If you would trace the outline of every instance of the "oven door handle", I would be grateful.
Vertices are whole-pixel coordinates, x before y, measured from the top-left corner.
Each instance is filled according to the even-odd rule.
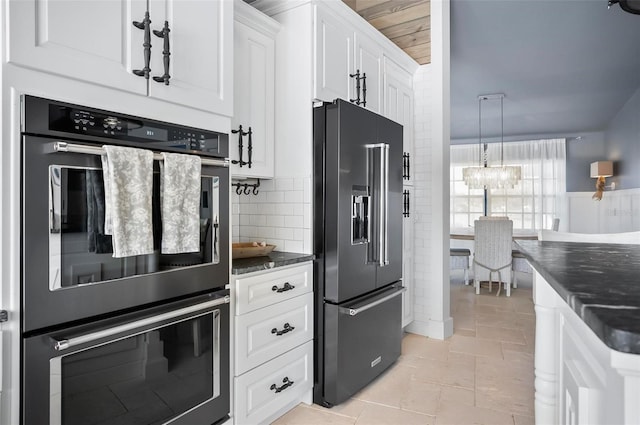
[[[54,342],[53,347],[56,351],[62,351],[76,346],[121,333],[148,326],[160,322],[182,316],[188,314],[208,309],[220,305],[230,303],[230,295],[224,297],[165,313],[139,320],[127,323],[122,325],[91,333],[74,337],[62,339],[53,339]]]

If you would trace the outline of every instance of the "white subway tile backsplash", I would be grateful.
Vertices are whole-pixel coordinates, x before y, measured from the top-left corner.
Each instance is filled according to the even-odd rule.
[[[276,180],[275,181],[275,190],[280,191],[290,191],[294,190],[294,179],[292,178],[280,178]]]
[[[290,228],[284,228],[280,227],[275,229],[276,231],[276,238],[287,240],[294,240],[294,229]]]
[[[289,192],[284,192],[284,202],[293,203],[298,203],[302,204],[304,201],[303,195],[303,191],[287,191]]]
[[[312,177],[284,177],[271,180],[262,180],[258,195],[232,195],[232,222],[235,227],[233,241],[251,241],[258,240],[267,242],[278,246],[275,250],[308,253],[312,253],[312,211],[311,206],[312,192]]]
[[[266,225],[270,227],[284,227],[285,223],[284,216],[275,215],[273,216],[267,216],[267,221]]]
[[[303,228],[303,217],[301,216],[285,216],[284,219],[284,227],[295,228]]]
[[[267,192],[266,194],[266,198],[267,202],[276,203],[280,203],[284,202],[284,193],[286,192]]]
[[[304,246],[302,241],[296,241],[286,240],[285,242],[284,251],[293,252],[304,252]]]

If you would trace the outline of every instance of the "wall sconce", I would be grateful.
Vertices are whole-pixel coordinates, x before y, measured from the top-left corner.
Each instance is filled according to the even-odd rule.
[[[596,185],[596,191],[592,197],[592,199],[598,200],[598,201],[602,199],[603,193],[606,187],[605,184],[605,178],[613,176],[613,161],[598,161],[591,163],[590,169],[590,174],[591,178],[597,178]],[[612,183],[609,187],[613,190],[615,190],[615,183]]]

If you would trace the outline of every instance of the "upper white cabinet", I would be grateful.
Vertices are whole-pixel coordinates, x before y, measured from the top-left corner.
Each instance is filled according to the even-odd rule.
[[[229,153],[232,161],[231,172],[234,177],[253,177],[272,178],[274,174],[274,166],[275,52],[275,40],[280,24],[242,1],[236,0],[234,18],[234,110],[232,120],[232,134],[230,134]]]
[[[152,97],[206,111],[228,116],[232,114],[232,47],[233,5],[230,0],[207,1],[187,0],[148,0],[139,0],[119,1],[22,0],[8,2],[10,23],[8,59],[11,63],[75,79]]]
[[[382,47],[364,34],[354,29],[353,25],[339,17],[334,10],[330,9],[326,4],[319,3],[314,5],[315,22],[314,81],[314,98],[318,100],[329,101],[339,98],[351,101],[375,112],[381,112]]]
[[[414,100],[412,75],[385,56],[384,61],[384,108],[383,113],[386,117],[403,125],[403,183],[406,185],[413,185],[413,170],[411,164],[414,152],[414,139],[413,130],[414,110],[413,106]]]
[[[352,29],[344,22],[329,10],[325,9],[317,4],[314,8],[315,18],[315,56],[314,79],[314,98],[326,101],[331,101],[337,98],[348,100],[352,99],[351,94],[353,90],[351,86],[352,79],[351,75],[355,70],[353,65],[354,57],[354,34]]]
[[[381,47],[363,34],[356,34],[355,37],[356,42],[355,47],[356,58],[355,63],[356,69],[356,73],[360,72],[360,102],[364,107],[377,113],[382,113],[381,102],[382,96],[382,60],[383,56]],[[356,99],[358,95],[356,88]]]

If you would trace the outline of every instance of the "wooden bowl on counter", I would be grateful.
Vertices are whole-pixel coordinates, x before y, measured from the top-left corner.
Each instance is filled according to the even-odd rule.
[[[232,259],[247,258],[265,256],[272,252],[276,245],[269,244],[265,244],[264,246],[259,243],[253,242],[245,242],[241,243],[232,243]]]

